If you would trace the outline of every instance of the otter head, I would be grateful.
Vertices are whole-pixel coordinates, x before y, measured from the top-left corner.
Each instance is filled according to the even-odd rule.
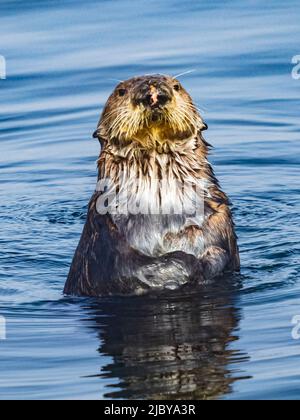
[[[120,83],[110,97],[105,107],[97,129],[94,136],[107,142],[117,141],[126,142],[135,141],[146,145],[150,138],[157,141],[185,139],[195,135],[200,131],[208,128],[200,116],[190,96],[182,86],[180,82],[172,77],[161,75],[135,77],[135,78]]]

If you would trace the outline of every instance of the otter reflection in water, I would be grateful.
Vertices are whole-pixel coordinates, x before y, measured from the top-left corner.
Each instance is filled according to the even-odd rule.
[[[94,304],[90,309],[94,328],[98,330],[101,343],[99,350],[100,354],[112,357],[112,362],[103,367],[99,376],[115,384],[117,378],[118,384],[109,386],[105,398],[137,399],[214,399],[231,392],[231,384],[239,378],[233,378],[228,366],[231,362],[244,360],[245,357],[229,349],[230,343],[238,339],[236,335],[240,316],[239,311],[234,307],[232,294],[224,289],[222,293],[212,290],[192,296],[186,295],[159,296],[106,300]]]

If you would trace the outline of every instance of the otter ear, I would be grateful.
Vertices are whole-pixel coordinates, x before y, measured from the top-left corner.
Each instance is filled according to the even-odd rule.
[[[203,128],[202,126],[201,131],[206,131],[208,129],[208,125],[203,121]]]
[[[93,138],[96,139],[98,139],[101,146],[102,148],[105,142],[105,140],[101,137],[100,136],[98,129],[93,133]]]

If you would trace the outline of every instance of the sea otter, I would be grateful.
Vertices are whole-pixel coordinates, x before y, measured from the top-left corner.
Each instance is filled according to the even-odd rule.
[[[64,292],[71,295],[84,296],[131,295],[145,293],[152,290],[176,289],[187,285],[202,284],[227,272],[239,271],[240,266],[239,253],[229,200],[221,189],[207,158],[210,146],[203,138],[202,133],[207,128],[190,96],[177,79],[163,75],[148,75],[130,79],[119,84],[108,100],[94,135],[101,142],[101,151],[98,163],[99,171],[97,188],[89,204],[87,221],[69,273]]]

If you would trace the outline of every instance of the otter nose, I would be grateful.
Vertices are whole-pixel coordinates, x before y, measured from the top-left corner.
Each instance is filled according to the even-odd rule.
[[[153,108],[157,108],[166,105],[167,102],[171,100],[171,97],[169,93],[165,90],[163,88],[150,85],[141,90],[140,94],[139,94],[136,102],[141,103],[145,106]]]
[[[170,99],[167,93],[162,91],[162,90],[153,86],[150,86],[150,91],[148,95],[147,96],[147,101],[149,104],[149,105],[153,107],[158,106],[164,106]]]

